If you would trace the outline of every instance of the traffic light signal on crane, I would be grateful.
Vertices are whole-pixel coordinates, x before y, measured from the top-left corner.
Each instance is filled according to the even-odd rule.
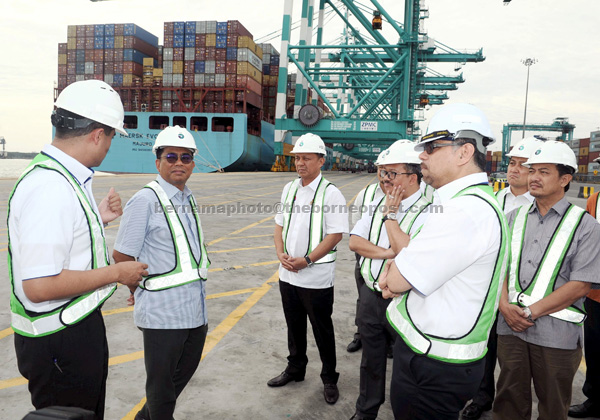
[[[373,11],[372,28],[375,30],[381,30],[382,28],[382,22],[381,13],[379,10],[375,10]]]

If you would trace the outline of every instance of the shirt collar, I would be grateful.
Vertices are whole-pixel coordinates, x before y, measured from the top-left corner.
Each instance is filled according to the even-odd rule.
[[[315,192],[321,180],[322,176],[322,175],[320,172],[319,175],[310,183],[306,186],[302,186],[302,182],[301,180],[299,188],[309,188]]]
[[[179,193],[183,192],[183,198],[186,199],[191,195],[191,191],[187,186],[184,186],[184,190],[182,191],[162,178],[159,173],[156,180],[163,189],[167,195],[170,200]]]
[[[570,203],[565,199],[567,198],[563,197],[556,203],[552,206],[551,210],[554,210],[558,215],[562,217],[566,212],[570,205]],[[537,202],[536,199],[533,203],[534,205],[530,207],[529,213],[532,213],[537,212],[539,215],[539,210],[537,206]]]
[[[410,196],[402,200],[401,204],[401,208],[403,212],[406,212],[421,196],[422,195],[420,190],[418,190]]]
[[[523,197],[529,201],[531,204],[534,200],[534,197],[532,196],[531,195],[529,191],[528,191],[525,193],[518,196],[515,196],[512,192],[509,186],[506,194],[516,198],[519,197]]]
[[[445,203],[454,197],[457,193],[470,186],[482,184],[488,185],[488,180],[487,176],[485,172],[479,172],[472,174],[468,175],[453,181],[443,186],[436,190],[441,203]]]
[[[54,159],[64,166],[67,170],[77,181],[81,186],[93,178],[94,172],[91,168],[88,168],[80,162],[74,158],[53,145],[49,144],[43,147],[42,152]]]

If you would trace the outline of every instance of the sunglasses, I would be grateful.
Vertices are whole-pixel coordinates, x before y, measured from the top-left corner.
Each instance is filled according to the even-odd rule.
[[[164,157],[169,164],[175,164],[179,159],[184,165],[190,164],[194,160],[192,155],[189,153],[181,153],[183,154],[179,155],[176,153],[167,153]]]
[[[426,154],[430,155],[434,153],[435,149],[450,146],[459,146],[462,144],[452,143],[445,143],[443,144],[439,143],[429,142],[424,144],[423,145],[423,150],[424,150]]]
[[[414,173],[399,173],[391,171],[388,171],[381,169],[380,172],[381,177],[384,178],[387,176],[388,176],[390,180],[394,180],[395,179],[397,175],[403,175],[403,174],[407,175],[411,175]]]

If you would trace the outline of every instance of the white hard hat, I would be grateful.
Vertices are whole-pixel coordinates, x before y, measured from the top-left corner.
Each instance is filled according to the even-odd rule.
[[[193,135],[186,129],[179,126],[169,126],[159,133],[152,150],[155,154],[158,149],[170,146],[186,148],[192,150],[195,155],[197,152],[197,147]]]
[[[386,151],[380,161],[380,165],[399,164],[399,163],[408,164],[421,164],[421,160],[419,158],[419,153],[415,149],[415,143],[409,140],[401,139],[392,144]]]
[[[537,149],[530,156],[528,160],[523,166],[529,167],[534,164],[541,163],[561,164],[573,168],[575,172],[578,170],[576,156],[574,152],[566,143],[557,141],[550,140],[541,143]]]
[[[426,134],[415,147],[417,151],[421,152],[425,143],[437,140],[453,140],[457,138],[468,138],[476,140],[477,147],[480,152],[485,153],[487,146],[495,142],[495,138],[487,118],[483,112],[473,105],[464,103],[444,105],[432,118],[428,126]]]
[[[374,164],[376,166],[377,166],[381,165],[381,161],[383,158],[387,150],[388,149],[385,149],[381,152],[380,152]]]
[[[319,136],[311,133],[306,133],[298,138],[291,153],[315,153],[325,155],[327,154],[324,142]]]
[[[528,137],[522,139],[515,144],[509,153],[505,156],[512,157],[529,158],[533,152],[537,150],[544,141],[534,136]]]
[[[99,80],[87,80],[72,83],[63,90],[55,102],[56,107],[76,114],[86,118],[113,128],[118,132],[124,135],[128,133],[123,129],[124,113],[124,109],[120,96],[111,86],[104,82]]]

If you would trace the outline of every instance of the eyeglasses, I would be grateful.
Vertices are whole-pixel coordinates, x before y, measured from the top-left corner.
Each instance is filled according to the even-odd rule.
[[[184,165],[190,164],[193,160],[193,155],[192,155],[188,153],[181,153],[183,154],[179,155],[176,153],[167,153],[164,157],[170,165],[171,164],[175,164],[179,159]]]
[[[459,146],[463,144],[451,143],[439,143],[429,142],[424,144],[423,145],[423,149],[425,153],[429,155],[433,154],[434,150],[438,148],[449,146]]]
[[[388,171],[381,169],[380,172],[381,177],[384,178],[387,176],[388,176],[390,180],[394,180],[395,179],[397,175],[411,175],[414,173],[399,173],[391,171]]]

